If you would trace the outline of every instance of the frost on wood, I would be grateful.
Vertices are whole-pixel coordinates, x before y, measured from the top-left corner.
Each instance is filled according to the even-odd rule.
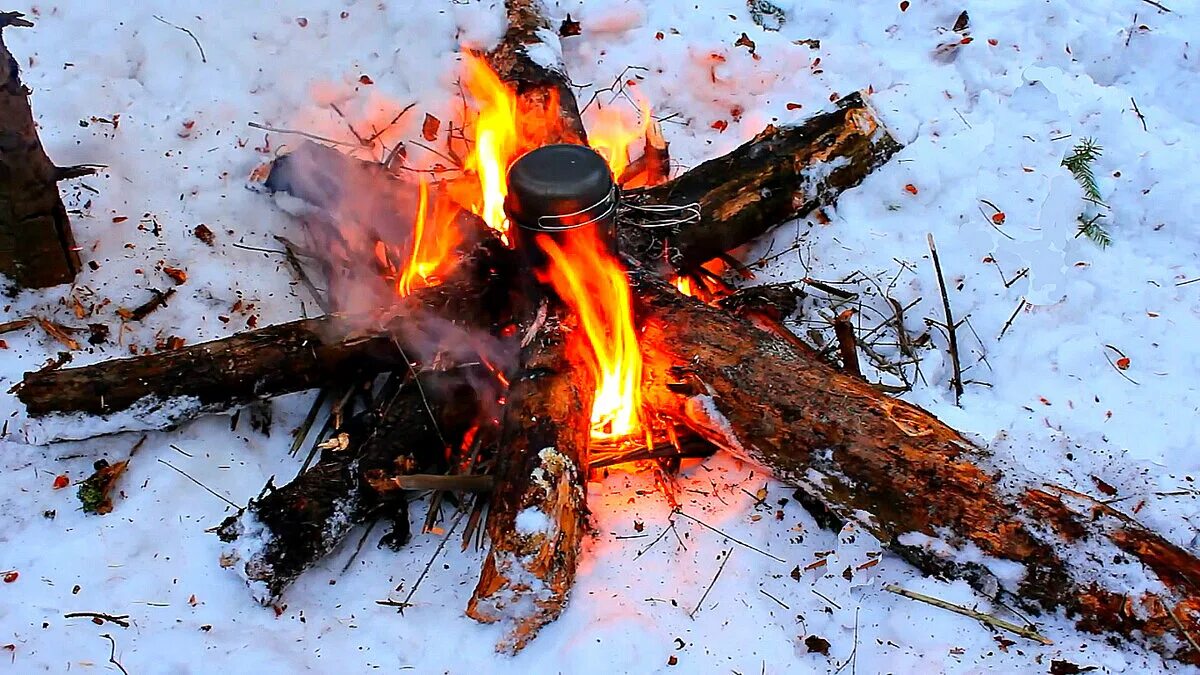
[[[25,442],[35,445],[42,445],[61,441],[85,439],[119,432],[164,429],[205,413],[223,412],[224,406],[207,407],[195,396],[179,396],[164,400],[155,394],[149,394],[137,400],[127,408],[107,415],[94,415],[86,413],[57,413],[33,418],[27,421],[23,428]]]

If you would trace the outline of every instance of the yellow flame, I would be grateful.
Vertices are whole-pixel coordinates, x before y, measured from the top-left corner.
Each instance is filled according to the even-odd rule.
[[[622,266],[606,249],[591,227],[566,232],[561,242],[544,235],[538,235],[537,244],[546,254],[550,263],[543,277],[577,316],[587,342],[589,361],[596,377],[597,386],[591,417],[593,438],[614,439],[631,436],[642,429],[641,408],[642,361],[633,321],[631,292]]]
[[[629,119],[629,115],[616,108],[601,108],[591,115],[589,122],[589,145],[604,157],[608,163],[615,180],[619,180],[629,164],[629,148],[636,141],[644,137],[651,120],[649,106],[642,102],[640,106],[640,122]]]
[[[518,152],[516,97],[481,57],[468,52],[463,55],[467,71],[464,83],[468,91],[479,106],[479,115],[475,122],[475,145],[466,162],[466,168],[476,173],[480,183],[481,192],[479,203],[472,205],[472,210],[478,215],[507,242],[508,224],[504,209],[504,201],[507,194],[506,171]]]

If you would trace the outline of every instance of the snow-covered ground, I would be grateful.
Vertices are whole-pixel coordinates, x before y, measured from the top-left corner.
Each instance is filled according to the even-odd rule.
[[[1196,169],[1200,161],[1200,7],[1195,0],[1166,0],[1170,14],[1142,0],[887,1],[775,0],[788,14],[780,32],[765,32],[753,23],[743,0],[562,0],[553,11],[581,21],[583,34],[565,41],[565,60],[584,101],[634,65],[640,93],[653,104],[682,168],[731,149],[768,124],[800,120],[850,91],[865,89],[906,150],[839,201],[827,224],[789,223],[750,256],[775,255],[759,279],[819,278],[863,294],[862,327],[869,332],[889,310],[870,278],[907,306],[908,327],[915,335],[943,316],[925,236],[935,235],[957,314],[971,319],[961,338],[970,381],[961,408],[955,408],[944,336],[935,328],[909,399],[989,443],[1000,465],[1020,466],[1057,483],[1095,493],[1092,475],[1112,485],[1140,519],[1195,551],[1200,348],[1200,228]],[[689,468],[680,480],[684,512],[769,554],[759,553],[678,515],[668,533],[670,509],[647,476],[616,473],[590,487],[595,527],[569,609],[516,659],[492,653],[500,631],[462,616],[483,555],[447,546],[403,616],[375,601],[406,595],[440,539],[422,534],[397,555],[369,544],[344,573],[357,537],[291,588],[281,615],[256,605],[239,579],[218,567],[219,541],[208,532],[232,507],[159,461],[169,462],[237,504],[255,495],[270,475],[280,483],[299,468],[285,450],[313,394],[278,399],[270,438],[218,416],[148,437],[124,479],[114,514],[82,515],[72,489],[53,489],[57,474],[83,479],[96,458],[124,459],[140,434],[49,446],[26,446],[24,410],[12,395],[0,398],[7,440],[0,443],[0,569],[20,575],[0,587],[0,672],[115,672],[106,633],[115,640],[117,660],[131,673],[415,670],[419,672],[981,672],[1046,672],[1056,658],[1117,673],[1167,670],[1159,656],[1111,647],[1055,616],[1037,619],[1054,646],[1002,641],[977,622],[882,591],[887,582],[992,612],[963,585],[928,580],[889,557],[849,583],[837,571],[866,561],[869,545],[820,530],[781,484],[723,457]],[[35,30],[7,30],[6,41],[21,61],[48,152],[60,164],[103,162],[103,175],[64,186],[86,267],[74,286],[22,294],[0,306],[0,322],[33,314],[73,325],[108,323],[113,342],[75,354],[75,364],[117,357],[175,335],[191,343],[312,313],[315,305],[293,278],[271,237],[298,229],[271,201],[242,188],[249,171],[297,138],[249,128],[251,120],[351,139],[329,102],[364,127],[416,102],[393,138],[417,138],[422,112],[453,118],[458,44],[488,45],[502,30],[502,3],[314,0],[191,3],[63,1],[14,6],[38,22]],[[1085,136],[1105,147],[1096,169],[1113,244],[1104,250],[1076,235],[1076,216],[1089,206],[1060,160]],[[62,349],[35,326],[1,336],[0,387],[6,388]],[[137,306],[173,283],[162,268],[187,270],[170,305],[121,331],[117,308]],[[75,610],[131,615],[129,629],[62,617]],[[963,38],[949,29],[966,8],[972,42],[938,50]],[[831,643],[826,657],[805,647],[812,634]],[[192,234],[201,223],[216,235],[211,248]],[[792,576],[831,550],[830,565]],[[74,298],[95,314],[76,319]],[[734,45],[744,31],[755,48]]]

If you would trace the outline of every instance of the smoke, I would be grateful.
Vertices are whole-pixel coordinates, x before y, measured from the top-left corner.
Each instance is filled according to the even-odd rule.
[[[398,296],[396,276],[408,265],[414,243],[419,201],[418,182],[397,177],[380,164],[357,160],[332,148],[307,141],[291,153],[277,159],[263,187],[276,195],[286,209],[286,202],[301,202],[307,240],[301,244],[316,256],[327,285],[330,310],[344,317],[340,328],[347,333],[378,331],[385,323],[409,362],[420,370],[457,368],[477,395],[486,414],[497,415],[506,376],[514,371],[517,360],[517,345],[494,336],[484,327],[471,327],[428,307],[415,308]],[[454,228],[461,226],[461,218],[427,218],[426,227]],[[434,189],[431,198],[449,201],[444,192]],[[482,308],[472,320],[489,313],[495,308]],[[456,232],[456,241],[474,239]],[[453,269],[444,269],[439,277],[453,273]]]

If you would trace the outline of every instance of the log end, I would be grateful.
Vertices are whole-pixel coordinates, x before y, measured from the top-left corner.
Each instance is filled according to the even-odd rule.
[[[466,610],[467,615],[482,623],[506,623],[506,634],[497,645],[497,652],[514,654],[524,648],[545,625],[556,619],[566,605],[575,576],[579,547],[586,525],[587,512],[580,468],[576,460],[552,447],[539,451],[529,489],[520,501],[522,508],[500,523],[490,523],[493,545],[484,565],[480,580]]]

